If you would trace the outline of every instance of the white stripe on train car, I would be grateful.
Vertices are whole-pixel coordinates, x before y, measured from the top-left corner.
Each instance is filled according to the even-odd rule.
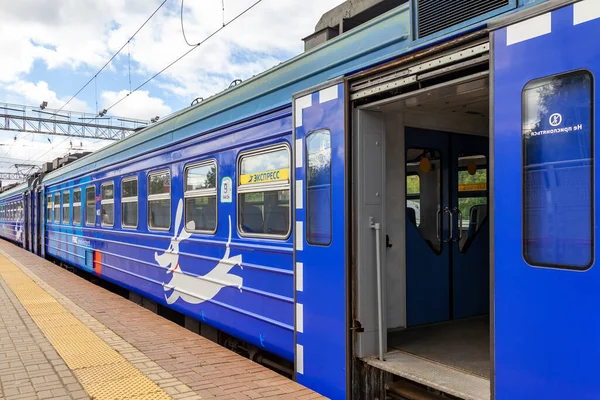
[[[507,46],[508,46],[525,41],[551,33],[552,18],[551,13],[547,13],[507,27]]]
[[[324,103],[338,98],[338,87],[339,86],[335,85],[319,91],[319,103]]]
[[[303,222],[301,221],[297,221],[296,224],[296,250],[298,251],[302,251],[303,249]]]
[[[296,139],[295,154],[296,152],[296,168],[302,168],[303,164],[303,144],[302,139]]]
[[[596,0],[583,0],[573,5],[573,24],[576,25],[591,21],[600,18],[600,1]]]
[[[296,209],[303,209],[303,181],[301,180],[296,180]]]
[[[295,119],[296,127],[302,126],[303,122],[303,109],[307,108],[312,106],[312,94],[307,95],[296,99],[295,104]]]
[[[296,262],[296,291],[302,292],[303,290],[303,263],[301,262]]]
[[[296,303],[296,331],[300,333],[303,333],[303,319],[304,321],[303,314],[303,304],[299,303]]]
[[[303,346],[299,344],[296,344],[296,372],[300,374],[304,374],[304,357]]]

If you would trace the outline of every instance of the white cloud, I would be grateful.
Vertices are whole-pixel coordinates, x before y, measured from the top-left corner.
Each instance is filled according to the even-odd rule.
[[[14,139],[15,133],[0,133],[0,171],[15,173],[19,171],[14,164],[29,164],[40,165],[44,161],[50,161],[58,157],[62,157],[69,153],[76,153],[84,151],[95,151],[111,143],[111,141],[71,138],[60,136],[51,137],[44,135],[22,133],[18,133],[16,142]],[[4,180],[3,184],[10,182],[10,180]],[[20,169],[26,169],[24,166]]]
[[[0,10],[0,47],[3,57],[0,67],[0,101],[38,106],[41,101],[48,101],[50,108],[58,108],[88,80],[153,12],[163,0],[85,0],[52,2],[35,0],[5,1]],[[196,97],[206,98],[227,88],[233,79],[247,79],[303,51],[302,38],[312,33],[321,15],[344,0],[263,0],[260,4],[226,28],[146,87],[130,96],[110,111],[110,115],[149,119],[158,115],[162,118],[173,111],[173,105],[188,104]],[[181,33],[180,0],[168,0],[164,7],[155,15],[111,66],[105,70],[98,80],[98,98],[101,108],[106,107],[128,93],[129,86],[127,76],[128,51],[131,51],[132,84],[134,88],[188,50]],[[34,160],[52,149],[43,159],[50,160],[68,151],[69,140],[57,146],[64,138],[55,136],[51,145],[43,135],[19,134],[15,144],[13,132],[0,132],[0,149],[0,162],[4,171],[8,165],[2,158]],[[221,0],[186,0],[184,12],[185,31],[189,41],[198,42],[222,26]],[[66,108],[94,113],[94,88],[88,88]],[[229,21],[256,0],[226,0],[225,19]],[[104,143],[83,142],[91,150]],[[69,82],[64,82],[65,71],[70,75]]]
[[[50,89],[47,82],[41,81],[35,83],[22,80],[16,80],[14,82],[0,86],[5,92],[6,102],[11,102],[19,104],[26,104],[39,105],[44,101],[48,102],[49,108],[58,109],[64,105],[70,99],[66,98],[58,98],[56,92]],[[71,111],[88,112],[94,112],[86,102],[75,98],[69,104],[67,109]]]
[[[5,56],[0,66],[0,81],[12,81],[29,72],[35,60],[42,60],[49,69],[64,68],[95,71],[118,49],[155,9],[161,1],[132,0],[125,2],[121,0],[86,0],[62,2],[40,2],[36,0],[21,0],[17,2],[6,2],[0,10],[0,50]],[[224,89],[223,83],[237,78],[246,79],[280,62],[282,54],[285,58],[302,51],[301,38],[311,33],[321,14],[341,2],[341,0],[304,0],[300,8],[296,0],[265,0],[165,73],[163,77],[173,80],[175,85],[164,87],[173,89],[175,94],[189,97],[212,95],[217,88]],[[180,2],[170,0],[139,33],[129,47],[132,59],[137,65],[138,70],[147,76],[158,71],[190,48],[183,40],[180,18]],[[189,42],[198,42],[222,26],[221,0],[189,1],[185,3],[184,22]],[[256,0],[227,0],[225,12],[227,22]],[[253,52],[260,52],[259,56],[251,56]],[[128,57],[125,51],[120,58]]]
[[[112,115],[129,116],[141,119],[149,120],[155,116],[164,117],[172,112],[171,108],[164,103],[162,99],[150,96],[148,91],[140,90],[129,95],[126,100],[122,101],[110,110]],[[103,108],[107,108],[114,104],[119,100],[127,96],[129,91],[123,90],[119,92],[104,91],[101,95],[101,103]]]

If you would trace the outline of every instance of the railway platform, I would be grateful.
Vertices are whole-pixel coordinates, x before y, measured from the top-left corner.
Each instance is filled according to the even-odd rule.
[[[145,308],[10,243],[0,240],[0,399],[12,400],[23,399],[173,399],[177,400],[208,399],[315,399],[321,396],[275,372],[251,361]]]

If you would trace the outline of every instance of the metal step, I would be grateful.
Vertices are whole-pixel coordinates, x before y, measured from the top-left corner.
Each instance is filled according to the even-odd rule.
[[[430,391],[423,387],[405,380],[400,380],[386,386],[386,400],[449,400],[450,398],[454,399],[454,397],[446,397]]]

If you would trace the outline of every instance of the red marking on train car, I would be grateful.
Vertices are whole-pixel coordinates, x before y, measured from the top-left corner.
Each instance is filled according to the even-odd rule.
[[[99,251],[95,250],[94,253],[93,262],[93,266],[94,270],[98,276],[100,276],[102,267],[102,255]]]

